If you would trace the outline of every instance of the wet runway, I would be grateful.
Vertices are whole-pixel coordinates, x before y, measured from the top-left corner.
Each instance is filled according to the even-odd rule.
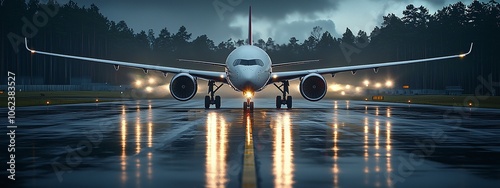
[[[180,102],[172,100],[153,100],[16,108],[16,185],[23,187],[250,187],[497,187],[500,183],[500,110],[368,102],[323,100],[319,104],[296,99],[293,110],[275,110],[273,99],[258,99],[254,102],[257,109],[253,114],[246,114],[241,111],[242,99],[225,99],[221,110],[204,110],[202,100],[195,99],[188,102]],[[2,185],[13,183],[6,180],[7,172],[2,170]],[[0,138],[1,143],[8,143],[8,138],[3,134]],[[8,157],[3,151],[0,160],[4,164]],[[6,109],[1,109],[0,114],[7,114]]]

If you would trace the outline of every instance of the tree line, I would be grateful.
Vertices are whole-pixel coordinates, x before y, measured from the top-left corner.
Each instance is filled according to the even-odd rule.
[[[370,31],[352,31],[348,27],[341,37],[336,37],[319,27],[312,28],[311,35],[302,42],[291,36],[289,43],[279,44],[271,38],[253,41],[255,45],[267,51],[274,63],[302,60],[321,59],[321,63],[289,67],[280,70],[308,68],[314,67],[319,68],[405,60],[455,54],[467,51],[471,42],[475,43],[474,53],[462,60],[448,60],[442,63],[429,63],[383,68],[378,75],[368,71],[360,71],[356,77],[360,80],[369,77],[374,79],[391,77],[401,85],[408,85],[416,89],[442,89],[446,86],[462,86],[467,93],[474,93],[484,80],[496,82],[500,80],[500,59],[497,54],[500,50],[500,4],[492,0],[486,3],[475,1],[468,5],[460,2],[446,6],[434,13],[422,6],[407,5],[401,18],[392,13],[383,17],[383,23]],[[1,71],[15,71],[18,76],[18,84],[77,84],[87,81],[98,83],[121,84],[131,84],[130,73],[139,73],[133,69],[121,69],[117,73],[112,66],[31,54],[24,49],[24,36],[31,38],[28,45],[47,51],[75,55],[177,67],[193,67],[192,64],[176,61],[180,58],[222,62],[233,49],[246,43],[243,39],[230,39],[216,43],[205,35],[194,36],[183,26],[173,31],[166,27],[157,33],[152,30],[136,32],[127,26],[125,21],[115,22],[104,16],[93,3],[90,7],[80,6],[72,0],[65,4],[58,4],[55,0],[42,3],[38,0],[6,0],[0,5]],[[489,93],[485,86],[479,90],[480,95]],[[218,70],[213,67],[195,66],[205,69]],[[4,79],[0,84],[7,84]]]

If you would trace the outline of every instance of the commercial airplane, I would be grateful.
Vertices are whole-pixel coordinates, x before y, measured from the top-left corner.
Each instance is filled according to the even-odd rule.
[[[208,81],[209,95],[205,96],[205,108],[208,109],[211,105],[215,105],[218,110],[221,106],[221,96],[214,96],[221,86],[226,84],[233,88],[235,91],[242,92],[246,100],[243,104],[243,109],[253,111],[255,105],[251,100],[256,92],[262,91],[268,85],[273,84],[281,91],[282,96],[276,96],[276,108],[279,109],[285,104],[288,109],[292,109],[292,96],[287,96],[289,93],[289,80],[300,79],[300,92],[303,97],[310,101],[319,101],[326,95],[327,89],[327,83],[325,79],[322,75],[327,74],[333,75],[340,72],[346,72],[351,71],[354,75],[358,70],[369,69],[373,69],[375,73],[382,67],[410,64],[456,58],[462,58],[470,54],[474,43],[471,44],[469,52],[462,54],[414,60],[402,61],[350,66],[295,71],[273,72],[272,68],[288,65],[299,64],[318,61],[320,60],[289,62],[273,65],[269,56],[265,51],[258,47],[252,45],[252,10],[250,6],[249,11],[249,18],[248,39],[247,44],[234,49],[228,56],[224,64],[211,62],[179,59],[181,61],[196,63],[200,63],[224,67],[225,71],[221,72],[187,69],[143,64],[128,62],[83,57],[53,53],[35,50],[29,48],[27,39],[25,37],[25,46],[27,50],[34,54],[40,54],[80,60],[89,61],[114,65],[116,71],[121,66],[143,69],[146,74],[150,70],[162,72],[165,76],[169,73],[175,74],[170,83],[170,91],[172,96],[179,101],[187,101],[193,98],[197,92],[197,79],[199,78]],[[278,86],[276,83],[282,83]],[[219,81],[220,85],[216,84]]]

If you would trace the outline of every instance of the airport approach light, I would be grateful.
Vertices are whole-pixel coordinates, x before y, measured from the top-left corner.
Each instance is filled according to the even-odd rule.
[[[99,99],[96,99],[95,101],[96,103],[99,102]]]
[[[146,86],[146,90],[149,94],[150,93],[153,91],[153,88],[149,86],[147,88]]]
[[[375,86],[377,88],[381,88],[382,84],[381,86],[381,83],[376,83]]]
[[[370,82],[369,80],[364,80],[363,84],[367,87],[369,86]]]
[[[408,100],[409,105],[411,102],[411,100]]]
[[[50,101],[46,101],[46,104],[49,105],[50,103]]]
[[[346,94],[344,90],[343,92],[342,90],[341,95],[345,96]]]
[[[348,91],[351,87],[350,85],[346,85],[345,87]]]
[[[386,81],[385,85],[387,86],[385,87],[390,87],[388,88],[393,87],[393,81],[389,81],[391,80],[387,81]]]

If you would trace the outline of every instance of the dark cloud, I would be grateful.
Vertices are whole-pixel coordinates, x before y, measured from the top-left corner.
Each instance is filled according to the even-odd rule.
[[[303,41],[303,35],[307,35],[315,25],[323,26],[324,31],[328,31],[337,36],[346,29],[337,27],[335,32],[335,25],[343,27],[347,26],[345,20],[352,20],[352,17],[339,15],[333,20],[323,17],[328,13],[346,11],[337,9],[344,3],[353,1],[345,0],[316,0],[312,1],[298,0],[145,0],[141,1],[135,0],[72,0],[87,7],[94,2],[105,16],[114,21],[124,20],[136,32],[143,30],[153,29],[157,35],[161,29],[167,27],[171,33],[177,32],[178,28],[183,25],[187,27],[189,32],[193,32],[193,37],[206,34],[217,43],[227,40],[231,36],[240,38],[245,36],[244,29],[246,25],[242,18],[237,25],[242,29],[231,27],[238,18],[246,17],[250,4],[253,8],[253,20],[275,23],[274,35],[265,36],[264,32],[256,32],[255,39],[273,37],[280,43],[285,42],[281,38],[287,39],[294,36]],[[377,3],[386,3],[390,2],[408,4],[412,3],[416,5],[429,4],[438,8],[459,0],[391,0],[385,1],[371,0],[355,1],[356,7],[352,7],[351,12],[362,11],[377,11],[378,18],[359,18],[353,20],[370,23],[374,20],[379,21],[386,10],[372,9],[370,7]],[[297,15],[302,19],[296,19],[283,24],[289,15]],[[57,0],[61,3],[66,3],[70,0]],[[341,19],[344,24],[337,24]],[[380,23],[371,23],[375,25]]]
[[[136,32],[143,30],[153,29],[157,35],[161,29],[167,27],[170,32],[176,32],[179,27],[183,25],[195,36],[206,34],[217,43],[228,39],[230,35],[237,36],[242,36],[239,30],[233,28],[229,28],[229,24],[233,21],[236,16],[247,16],[250,4],[253,8],[253,13],[254,17],[268,20],[275,20],[284,19],[287,14],[294,13],[298,13],[305,17],[313,17],[316,12],[333,9],[335,8],[339,1],[327,0],[305,1],[301,0],[272,0],[268,1],[260,0],[171,0],[145,0],[141,1],[133,0],[72,0],[81,6],[83,5],[87,7],[91,4],[95,4],[100,8],[101,12],[111,20],[116,21],[125,20],[129,26]],[[221,11],[221,6],[215,7],[213,3],[226,7],[230,7],[226,11]],[[59,0],[60,3],[66,3],[70,0]],[[222,12],[223,19],[218,15]]]

